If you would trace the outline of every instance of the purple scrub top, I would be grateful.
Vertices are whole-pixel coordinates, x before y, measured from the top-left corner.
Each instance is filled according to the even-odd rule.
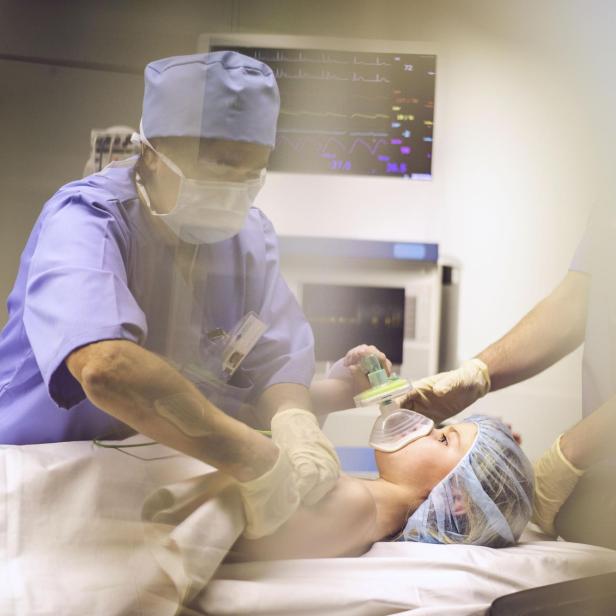
[[[15,285],[8,299],[9,320],[0,335],[0,444],[25,444],[126,436],[130,429],[89,402],[80,386],[67,369],[64,360],[76,348],[104,339],[124,339],[165,356],[169,325],[170,299],[173,294],[173,251],[156,236],[150,219],[136,196],[133,161],[112,165],[101,172],[65,185],[46,203],[23,252]],[[272,224],[258,208],[252,208],[241,233],[220,243],[199,246],[194,260],[208,275],[191,287],[192,324],[196,337],[206,339],[206,333],[219,328],[229,331],[250,311],[254,311],[268,328],[228,383],[212,389],[208,384],[197,383],[207,397],[226,412],[248,422],[243,405],[255,403],[263,391],[276,383],[294,383],[309,386],[314,370],[313,332],[279,271],[277,240]]]

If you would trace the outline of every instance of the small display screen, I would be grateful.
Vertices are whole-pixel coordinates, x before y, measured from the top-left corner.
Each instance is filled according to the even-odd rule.
[[[269,163],[270,170],[343,175],[395,176],[426,180],[431,178],[431,170],[436,62],[436,55],[353,52],[327,50],[213,46],[211,51],[231,49],[255,58],[270,66],[274,73],[280,90],[281,103],[276,146]]]
[[[403,349],[405,289],[401,288],[388,288],[311,284],[303,284],[302,289],[302,304],[305,314],[313,329],[315,340],[315,352],[317,361],[334,361],[344,356],[349,349],[361,344],[375,345],[395,364],[402,364]]]

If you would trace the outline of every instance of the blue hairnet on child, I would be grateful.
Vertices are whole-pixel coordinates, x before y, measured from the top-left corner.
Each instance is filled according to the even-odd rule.
[[[426,501],[410,516],[399,540],[446,544],[453,543],[480,545],[494,547],[504,547],[515,543],[528,522],[532,513],[533,473],[532,465],[514,439],[508,427],[499,420],[488,416],[473,415],[460,421],[476,423],[477,432],[474,442],[464,456],[452,471],[432,489]]]

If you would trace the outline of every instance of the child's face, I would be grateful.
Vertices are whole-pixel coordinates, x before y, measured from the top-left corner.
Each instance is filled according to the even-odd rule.
[[[389,453],[375,451],[377,467],[382,478],[398,485],[415,487],[427,494],[436,485],[454,468],[473,444],[477,431],[476,423],[467,422],[444,427],[440,429],[435,429],[428,435],[417,440],[394,452]]]

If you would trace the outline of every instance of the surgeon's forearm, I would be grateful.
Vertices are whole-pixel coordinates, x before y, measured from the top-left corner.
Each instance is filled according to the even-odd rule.
[[[614,454],[614,446],[613,439],[616,432],[616,396],[613,396],[594,412],[586,417],[562,435],[560,444],[563,455],[576,467],[583,470]]]
[[[214,406],[186,379],[162,359],[135,344],[125,341],[103,341],[78,350],[67,359],[67,366],[93,404],[147,436],[159,442],[214,466],[241,481],[247,481],[263,474],[274,464],[279,451],[271,441],[242,423],[228,416]]]
[[[508,386],[538,374],[575,349],[583,342],[585,330],[589,277],[579,272],[569,272],[557,288],[537,305],[503,337],[480,353],[478,357],[488,366],[492,391]]]

